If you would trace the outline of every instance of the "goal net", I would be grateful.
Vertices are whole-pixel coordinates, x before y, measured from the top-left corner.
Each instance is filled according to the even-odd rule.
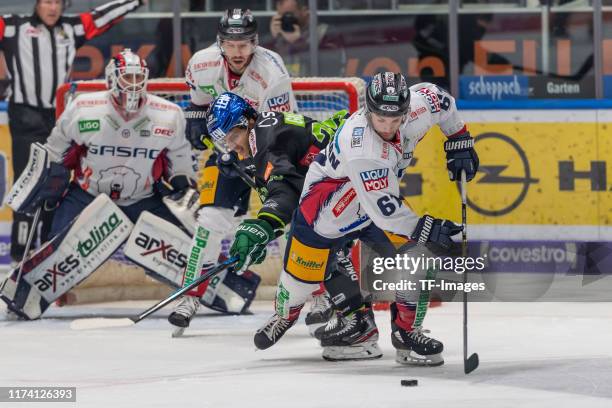
[[[122,300],[154,299],[163,297],[173,289],[146,276],[143,269],[127,260],[121,250],[103,265],[89,278],[62,298],[58,303],[68,304]],[[365,83],[362,79],[350,77],[345,78],[313,77],[311,78],[296,78],[292,80],[292,86],[297,102],[299,113],[317,120],[323,120],[340,110],[346,109],[353,113],[365,104]],[[267,259],[261,264],[250,268],[263,278],[257,294],[259,299],[272,299],[281,268],[286,240],[282,237],[270,243],[267,249]],[[184,107],[189,103],[189,89],[183,78],[150,79],[147,88],[149,92],[167,99]],[[81,93],[100,91],[106,89],[104,80],[74,82],[61,86],[57,92],[57,116],[61,115],[70,100]],[[261,206],[256,194],[251,194],[250,215],[254,216]],[[231,235],[222,242],[222,250],[226,255],[231,243]],[[210,152],[204,152],[199,159],[203,164]]]

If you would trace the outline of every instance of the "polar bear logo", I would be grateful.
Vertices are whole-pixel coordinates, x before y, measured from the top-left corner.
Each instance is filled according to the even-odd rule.
[[[98,182],[98,192],[108,194],[111,199],[116,200],[120,198],[127,199],[131,197],[135,194],[138,184],[139,179],[141,179],[141,175],[131,168],[124,166],[118,166],[114,167],[108,168],[100,172],[100,178]]]

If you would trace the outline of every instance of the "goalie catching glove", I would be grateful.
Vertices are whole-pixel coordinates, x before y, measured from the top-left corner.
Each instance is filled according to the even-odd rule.
[[[472,180],[475,176],[479,166],[479,159],[474,147],[474,140],[468,131],[459,136],[450,138],[444,143],[444,149],[446,153],[447,163],[447,167],[449,174],[450,181],[455,181],[460,179],[461,170],[465,170],[466,174],[466,180],[468,181]]]
[[[230,256],[239,256],[239,261],[235,264],[234,269],[236,273],[240,275],[249,265],[262,263],[266,256],[266,245],[278,236],[268,221],[260,219],[249,219],[244,221],[238,226],[234,241],[230,249]]]
[[[424,215],[418,222],[416,227],[411,236],[411,239],[423,244],[429,242],[435,243],[446,250],[449,250],[453,244],[451,237],[458,234],[463,230],[463,226],[456,224],[452,221],[434,218],[429,215]]]

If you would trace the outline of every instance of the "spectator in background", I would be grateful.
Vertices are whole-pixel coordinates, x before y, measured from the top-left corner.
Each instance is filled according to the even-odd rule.
[[[266,43],[266,47],[272,49],[281,55],[289,72],[292,77],[314,75],[310,72],[309,39],[310,35],[309,28],[309,17],[308,0],[275,0],[276,13],[270,21],[270,27],[271,43]],[[328,24],[318,24],[318,39],[320,75],[331,76],[341,76],[346,59],[345,51],[332,41],[328,34]]]
[[[119,0],[110,2],[77,16],[63,16],[67,0],[36,0],[33,14],[28,16],[9,14],[0,17],[0,49],[4,54],[10,81],[9,103],[8,110],[9,126],[12,138],[12,155],[13,177],[17,179],[26,166],[29,155],[30,145],[36,142],[44,143],[52,130],[55,122],[55,94],[57,87],[68,80],[69,73],[78,48],[87,41],[105,32],[127,14],[146,2],[146,0]],[[14,262],[19,262],[24,255],[26,241],[31,227],[32,219],[24,214],[14,213],[11,235],[11,247],[10,254]],[[51,224],[52,212],[42,212],[41,242],[45,241]]]

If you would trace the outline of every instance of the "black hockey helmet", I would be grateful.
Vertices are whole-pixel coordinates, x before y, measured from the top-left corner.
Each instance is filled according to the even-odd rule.
[[[366,104],[368,111],[383,116],[400,116],[408,113],[410,106],[410,93],[405,76],[399,73],[387,72],[383,72],[375,75],[367,86],[366,93]]]
[[[257,43],[257,23],[249,9],[227,9],[224,13],[219,22],[218,28],[217,39],[219,43],[224,40],[251,40]]]

